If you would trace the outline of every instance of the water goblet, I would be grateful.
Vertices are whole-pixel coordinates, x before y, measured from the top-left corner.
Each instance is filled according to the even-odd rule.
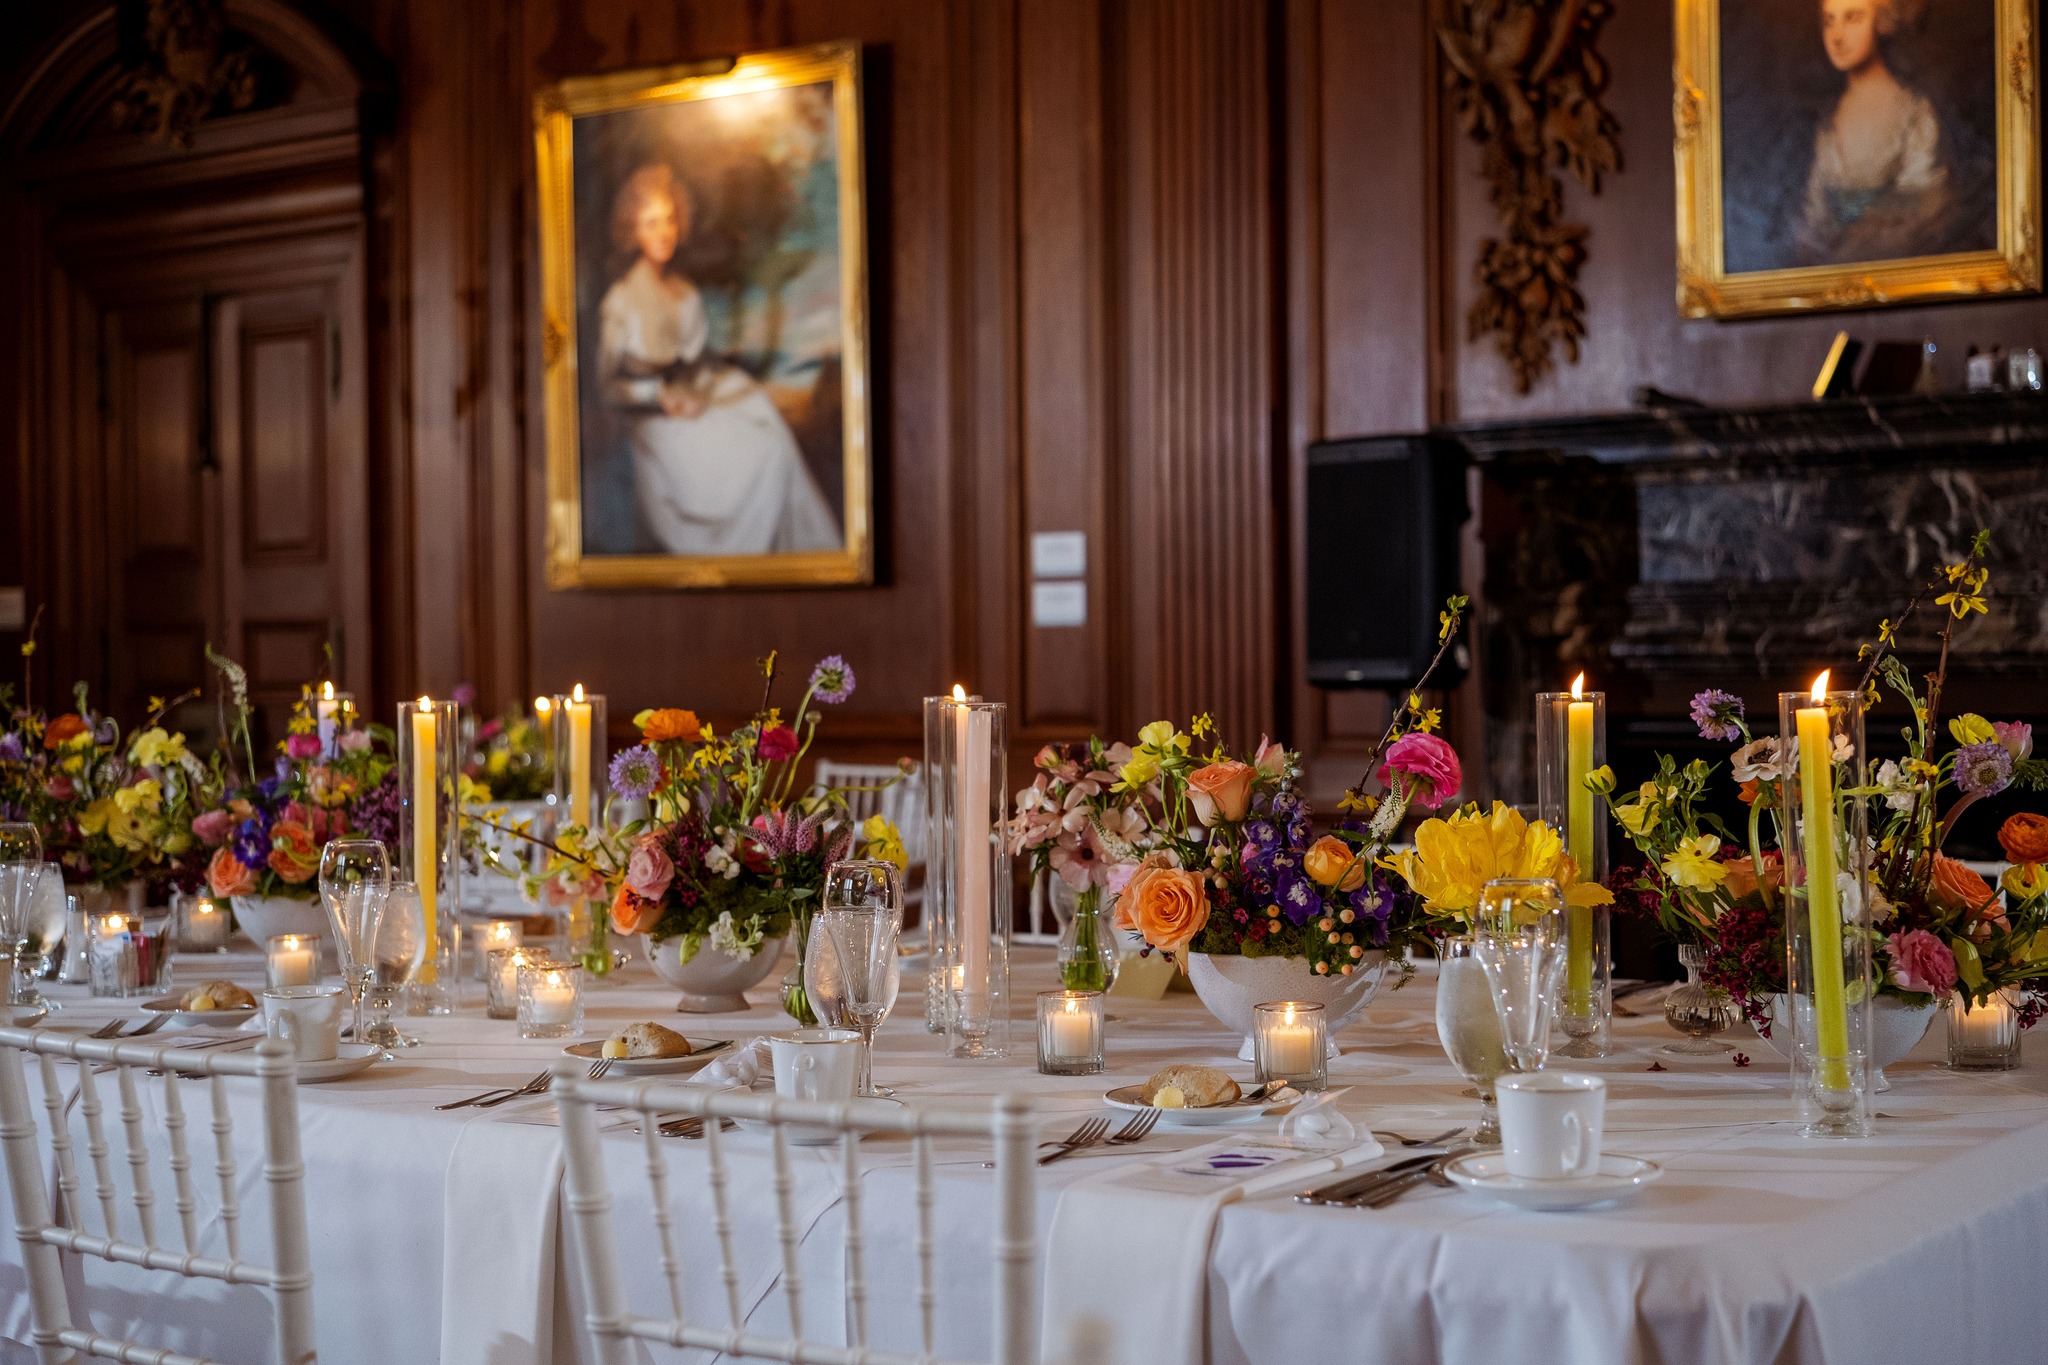
[[[1479,1145],[1500,1145],[1495,1086],[1498,1077],[1511,1069],[1504,1048],[1499,1015],[1472,935],[1451,935],[1438,943],[1439,974],[1436,1001],[1436,1018],[1440,1041],[1455,1070],[1476,1088],[1482,1109],[1472,1141]]]
[[[895,865],[881,860],[851,860],[836,864],[828,871],[823,904],[816,928],[821,929],[834,959],[843,1013],[861,1035],[861,1071],[859,1093],[867,1097],[887,1094],[875,1088],[872,1077],[873,1035],[894,1006],[900,975],[896,947],[902,920],[901,880]]]
[[[403,1032],[394,1022],[395,1013],[426,958],[428,947],[424,907],[418,885],[405,880],[392,883],[367,950],[368,973],[364,992],[364,1028],[358,1039],[387,1049],[417,1046],[419,1039]]]
[[[25,1007],[53,1011],[62,1009],[60,1002],[42,995],[36,983],[39,978],[54,973],[67,937],[67,914],[68,900],[59,865],[45,861],[36,884],[26,916],[24,943],[17,962],[17,980],[12,1002]]]
[[[26,822],[0,822],[0,950],[5,956],[5,980],[9,1004],[27,1003],[18,976],[18,966],[27,952],[36,893],[45,871],[39,832],[34,824]]]
[[[337,953],[344,978],[350,988],[354,1009],[354,1038],[366,1042],[363,997],[373,971],[371,953],[392,884],[389,852],[379,840],[331,840],[323,851],[319,876],[320,892],[336,936]]]
[[[1550,1029],[1567,959],[1564,897],[1559,884],[1550,879],[1495,879],[1484,886],[1475,920],[1474,953],[1483,968],[1499,1017],[1504,1050],[1512,1069],[1522,1072],[1539,1071],[1548,1059]]]

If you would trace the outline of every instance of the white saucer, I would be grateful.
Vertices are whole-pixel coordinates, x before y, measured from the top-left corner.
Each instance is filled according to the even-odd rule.
[[[344,1042],[339,1044],[337,1058],[323,1061],[302,1061],[297,1064],[297,1079],[300,1084],[325,1082],[347,1077],[368,1068],[385,1055],[384,1050],[371,1044]]]
[[[1602,1155],[1597,1173],[1582,1178],[1530,1179],[1507,1174],[1504,1154],[1497,1151],[1464,1155],[1443,1167],[1445,1176],[1461,1187],[1485,1193],[1506,1202],[1532,1210],[1557,1210],[1604,1204],[1626,1197],[1662,1175],[1662,1167],[1653,1161],[1615,1154]]]
[[[1159,1127],[1203,1127],[1241,1124],[1284,1113],[1293,1106],[1292,1100],[1270,1106],[1259,1104],[1232,1104],[1186,1108],[1160,1108],[1144,1103],[1141,1098],[1143,1088],[1140,1084],[1114,1088],[1104,1094],[1104,1101],[1113,1108],[1130,1112],[1157,1112]]]
[[[608,1075],[619,1076],[692,1072],[732,1049],[732,1039],[717,1040],[686,1038],[693,1050],[688,1056],[678,1057],[621,1058],[613,1059]],[[566,1045],[562,1050],[563,1055],[582,1061],[596,1061],[602,1059],[603,1040],[593,1040]]]

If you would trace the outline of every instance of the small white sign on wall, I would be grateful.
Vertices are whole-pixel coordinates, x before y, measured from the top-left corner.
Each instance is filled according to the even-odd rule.
[[[1037,578],[1078,578],[1086,575],[1086,533],[1082,531],[1034,532],[1031,538],[1032,577]]]
[[[1034,627],[1076,627],[1085,625],[1087,618],[1086,580],[1037,581],[1032,588],[1032,623]]]

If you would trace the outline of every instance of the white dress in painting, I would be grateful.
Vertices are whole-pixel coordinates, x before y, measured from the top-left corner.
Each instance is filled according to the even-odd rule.
[[[643,258],[612,285],[601,303],[601,369],[609,395],[621,407],[642,520],[667,553],[681,555],[752,555],[840,549],[844,541],[838,519],[821,494],[787,425],[761,386],[741,370],[705,357],[709,324],[697,288],[677,276],[663,277]],[[660,406],[663,381],[688,389],[691,412],[671,417]]]

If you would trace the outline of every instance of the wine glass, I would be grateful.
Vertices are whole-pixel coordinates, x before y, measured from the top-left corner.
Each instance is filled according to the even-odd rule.
[[[1440,1040],[1454,1068],[1476,1088],[1481,1104],[1480,1120],[1473,1138],[1475,1144],[1497,1146],[1501,1142],[1494,1084],[1500,1074],[1510,1069],[1503,1043],[1499,1016],[1483,966],[1476,955],[1474,938],[1468,935],[1451,935],[1438,943],[1439,975],[1436,1002],[1437,1024]]]
[[[68,899],[57,864],[45,862],[42,867],[25,920],[24,946],[18,961],[18,984],[14,1003],[53,1012],[61,1008],[59,1002],[45,997],[36,986],[37,979],[52,969],[52,959],[65,943]]]
[[[331,840],[323,851],[319,876],[320,892],[336,934],[338,958],[354,1002],[354,1035],[358,1041],[368,1041],[364,1036],[363,996],[372,970],[370,954],[391,889],[391,867],[388,851],[379,840]]]
[[[1564,897],[1559,883],[1549,879],[1494,879],[1484,886],[1475,920],[1474,951],[1484,971],[1499,1017],[1504,1049],[1513,1069],[1524,1072],[1540,1070],[1548,1059],[1550,1029],[1567,964]]]
[[[417,884],[404,881],[393,883],[367,949],[367,980],[364,993],[366,1025],[358,1039],[385,1048],[417,1046],[419,1040],[402,1032],[393,1021],[393,1014],[426,958],[428,944],[423,903]]]
[[[873,1097],[889,1093],[875,1089],[872,1077],[872,1046],[874,1034],[895,1003],[900,977],[896,947],[902,920],[901,881],[895,865],[881,860],[848,860],[828,869],[822,908],[814,926],[814,938],[821,930],[836,968],[839,1002],[845,1016],[860,1033],[862,1044],[860,1095]]]
[[[40,835],[35,825],[27,822],[0,822],[0,948],[6,955],[6,986],[9,1004],[27,1003],[18,976],[19,963],[26,953],[36,890],[44,873]]]

